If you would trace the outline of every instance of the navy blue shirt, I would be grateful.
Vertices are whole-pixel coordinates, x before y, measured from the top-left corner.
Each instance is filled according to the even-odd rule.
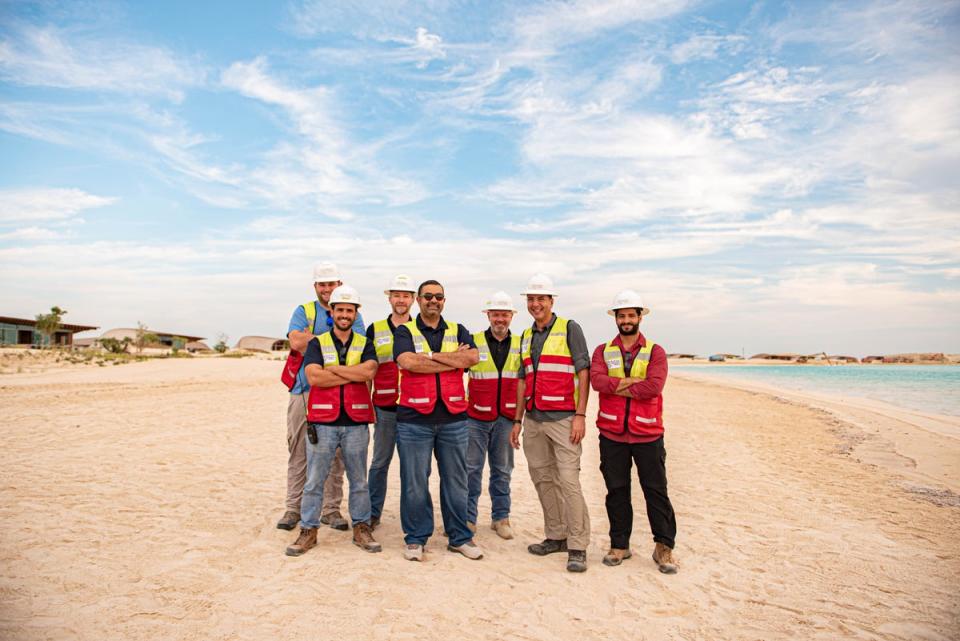
[[[407,422],[435,424],[449,423],[466,419],[466,411],[454,414],[448,410],[440,397],[439,390],[439,374],[435,374],[435,381],[438,399],[433,411],[429,414],[423,414],[413,408],[400,405],[397,410],[397,422]],[[446,330],[446,321],[441,317],[436,329],[424,324],[419,314],[416,319],[417,327],[424,337],[431,350],[435,352],[441,352],[443,336]],[[397,360],[400,355],[407,352],[415,352],[412,335],[407,327],[400,325],[394,333],[394,359]],[[465,344],[472,348],[477,348],[472,336],[464,326],[458,324],[457,342],[461,344]]]
[[[311,339],[308,344],[304,359],[303,367],[312,364],[323,366],[324,360],[318,339]],[[336,420],[323,424],[330,425],[366,425],[366,423],[353,420],[347,413],[344,401],[344,385],[339,387],[341,411]],[[355,334],[352,330],[350,337],[345,343],[341,342],[331,329],[330,333],[335,347],[338,352],[339,362],[343,364],[346,360],[346,354],[351,344]],[[372,341],[366,341],[361,357],[361,363],[371,360],[377,362],[376,353]]]

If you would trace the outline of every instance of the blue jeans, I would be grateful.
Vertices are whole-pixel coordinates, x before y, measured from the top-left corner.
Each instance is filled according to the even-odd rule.
[[[467,488],[466,465],[467,437],[466,420],[443,424],[397,423],[397,447],[400,460],[401,492],[401,523],[407,544],[425,545],[434,530],[433,504],[429,489],[432,459],[435,451],[439,470],[441,511],[444,526],[450,545],[459,546],[471,540],[474,536],[467,526]]]
[[[372,517],[378,518],[381,516],[387,488],[387,479],[390,464],[392,460],[397,441],[396,432],[396,412],[386,411],[376,407],[376,421],[374,435],[374,442],[372,460],[370,466],[368,479]]]
[[[509,517],[511,504],[510,491],[510,483],[514,462],[514,451],[510,444],[509,439],[513,425],[511,420],[500,415],[496,420],[488,422],[471,418],[467,420],[469,439],[467,458],[468,496],[467,520],[476,525],[478,517],[478,501],[482,488],[482,480],[485,458],[489,457],[490,468],[489,491],[492,507],[492,520],[497,521]]]
[[[349,484],[349,508],[352,524],[369,523],[371,514],[370,499],[366,478],[366,465],[369,436],[369,429],[367,425],[336,426],[337,425],[313,424],[317,433],[318,441],[315,445],[305,438],[307,461],[307,476],[301,503],[301,517],[300,528],[317,528],[320,524],[319,520],[323,498],[323,487],[338,447],[341,451]]]

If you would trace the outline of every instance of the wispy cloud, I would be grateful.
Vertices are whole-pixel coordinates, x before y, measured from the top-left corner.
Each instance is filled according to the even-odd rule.
[[[78,189],[43,188],[41,189],[28,189],[0,190],[0,222],[5,224],[26,222],[49,221],[60,221],[71,218],[83,211],[105,206],[116,202],[117,198],[94,195]]]

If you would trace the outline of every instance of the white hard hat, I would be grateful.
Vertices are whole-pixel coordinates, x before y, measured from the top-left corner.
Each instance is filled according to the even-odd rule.
[[[383,293],[389,295],[391,291],[401,291],[405,292],[416,293],[417,289],[412,283],[409,276],[405,274],[399,274],[393,278],[388,288]]]
[[[335,304],[340,303],[346,303],[355,304],[357,308],[361,307],[359,294],[355,288],[347,285],[342,285],[334,289],[330,297],[329,304],[331,307]]]
[[[340,272],[334,263],[327,262],[323,262],[315,265],[313,270],[314,282],[335,282],[341,280]]]
[[[489,296],[484,305],[483,312],[494,311],[494,310],[516,312],[511,298],[505,291],[499,291]]]
[[[616,316],[616,310],[627,308],[639,308],[641,316],[649,314],[650,310],[644,306],[642,296],[633,290],[629,289],[624,289],[617,294],[614,299],[610,309],[608,310],[608,314],[612,316]]]
[[[558,296],[555,291],[552,279],[547,275],[542,273],[537,273],[531,277],[525,290],[522,295],[543,295]]]

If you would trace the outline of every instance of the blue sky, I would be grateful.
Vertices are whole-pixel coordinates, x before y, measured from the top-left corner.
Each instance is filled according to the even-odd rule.
[[[205,336],[282,335],[293,307],[309,298],[312,263],[332,259],[365,298],[368,321],[388,312],[381,291],[395,272],[442,280],[448,288],[447,317],[481,330],[480,302],[495,289],[518,295],[532,272],[547,271],[560,289],[556,311],[579,320],[595,344],[615,331],[605,309],[618,289],[637,288],[653,310],[642,329],[672,352],[830,351],[858,354],[921,350],[960,352],[960,34],[957,2],[729,3],[674,0],[510,3],[418,1],[413,2],[178,3],[0,2],[0,314],[31,316],[57,304],[70,310],[67,320],[110,328],[144,322],[155,328]],[[513,328],[529,321],[523,310]]]

